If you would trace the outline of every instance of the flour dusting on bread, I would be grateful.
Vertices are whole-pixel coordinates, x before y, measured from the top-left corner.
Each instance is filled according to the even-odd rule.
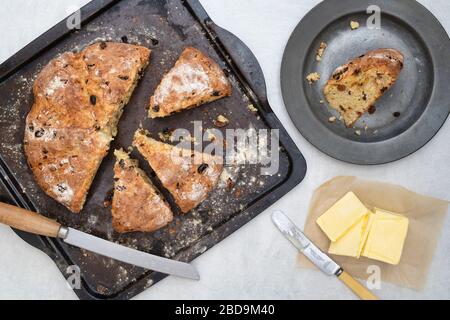
[[[47,96],[50,96],[54,94],[57,90],[64,88],[67,83],[67,80],[62,79],[58,76],[55,76],[50,82],[47,87],[45,92]]]
[[[210,83],[208,74],[202,68],[187,64],[183,64],[174,69],[167,74],[161,82],[159,90],[155,92],[155,103],[160,104],[164,103],[164,100],[171,94],[192,94],[192,92],[199,94],[203,93],[210,88]]]

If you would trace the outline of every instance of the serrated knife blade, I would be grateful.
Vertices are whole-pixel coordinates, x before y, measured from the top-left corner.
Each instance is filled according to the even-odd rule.
[[[157,256],[133,249],[99,238],[71,228],[67,228],[67,234],[62,236],[64,242],[113,259],[151,270],[161,272],[167,274],[197,280],[201,278],[193,265],[186,263]]]
[[[165,258],[133,249],[99,238],[77,230],[63,226],[56,221],[48,218],[38,213],[4,203],[0,202],[0,223],[7,225],[20,230],[38,235],[62,239],[65,243],[120,261],[147,269],[181,277],[197,280],[200,279],[198,272],[191,264]]]
[[[272,215],[272,221],[286,238],[300,251],[316,266],[325,273],[329,275],[334,275],[338,276],[343,269],[327,255],[324,253],[308,239],[284,213],[280,211],[275,211]]]

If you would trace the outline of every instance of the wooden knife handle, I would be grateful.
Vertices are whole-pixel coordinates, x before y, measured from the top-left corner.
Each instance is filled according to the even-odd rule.
[[[365,300],[379,300],[379,298],[371,292],[359,282],[355,279],[349,274],[347,272],[343,271],[338,277],[341,281],[357,295],[360,299]]]
[[[0,223],[5,224],[14,228],[24,231],[39,235],[53,237],[57,237],[61,226],[58,222],[45,217],[37,213],[33,212],[14,206],[0,202]]]

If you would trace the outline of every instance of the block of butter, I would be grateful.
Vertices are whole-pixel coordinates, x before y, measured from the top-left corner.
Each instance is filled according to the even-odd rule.
[[[336,241],[331,243],[328,252],[332,254],[352,257],[359,258],[363,250],[364,245],[367,239],[373,218],[374,214],[370,212],[366,215],[341,237]]]
[[[344,197],[339,200],[321,216],[316,221],[319,226],[332,242],[335,242],[354,226],[358,222],[369,213],[369,211],[353,192],[348,192]]]
[[[386,211],[379,209],[375,209],[369,232],[362,253],[363,256],[391,264],[396,266],[399,262],[402,254],[404,244],[407,234],[409,222],[408,218]]]

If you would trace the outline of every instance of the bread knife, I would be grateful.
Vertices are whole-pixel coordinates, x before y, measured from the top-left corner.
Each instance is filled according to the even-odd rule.
[[[330,257],[324,253],[300,231],[290,219],[281,211],[275,211],[272,215],[272,221],[286,238],[301,252],[317,267],[326,274],[330,276],[336,276],[360,298],[364,300],[379,300],[379,298],[372,293],[346,272],[334,261]]]
[[[0,223],[5,224],[13,228],[39,235],[62,239],[66,243],[116,260],[147,269],[167,274],[196,280],[200,279],[198,272],[193,265],[186,263],[165,258],[126,247],[82,232],[68,227],[63,226],[56,221],[45,217],[37,213],[3,203],[0,202]]]

